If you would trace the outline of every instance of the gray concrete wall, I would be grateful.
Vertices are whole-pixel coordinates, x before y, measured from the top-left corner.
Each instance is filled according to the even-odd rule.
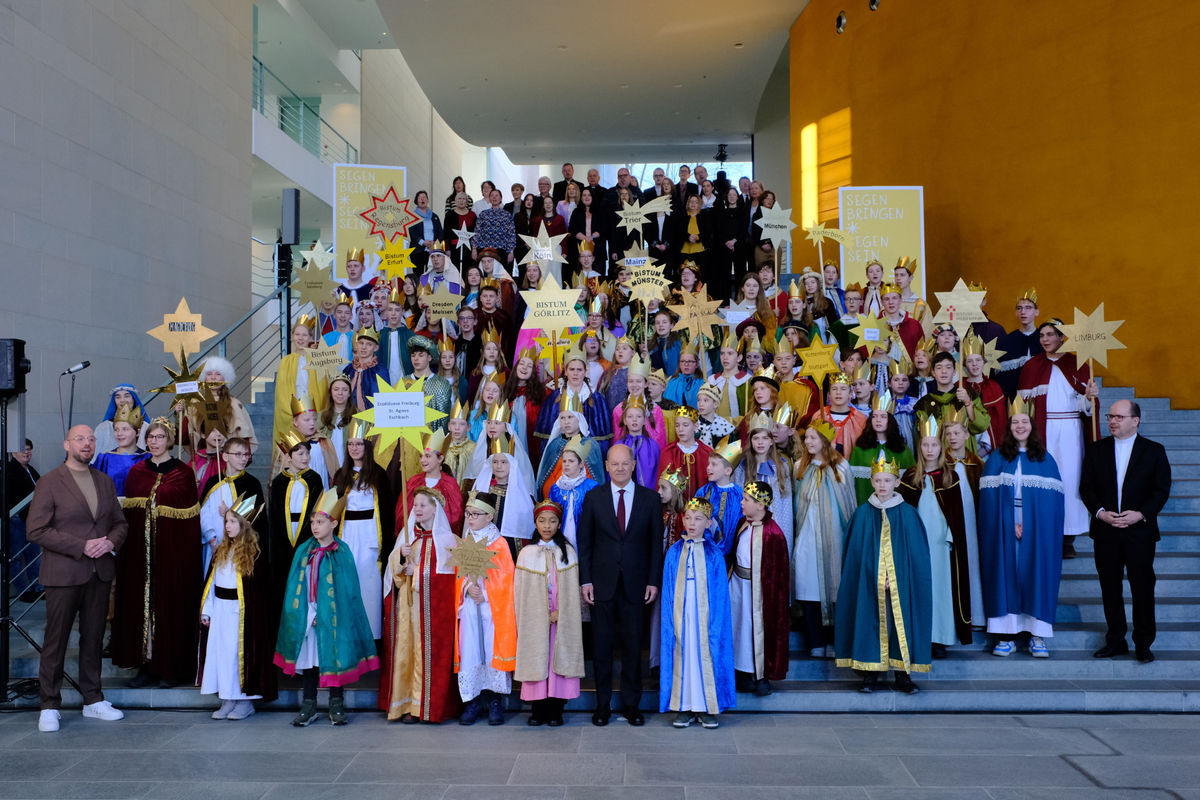
[[[791,197],[791,185],[789,49],[785,44],[777,63],[764,89],[757,113],[755,125],[755,177],[763,181],[766,188],[775,191],[779,205],[785,208],[794,208],[799,202],[793,203]]]
[[[98,422],[113,384],[132,380],[140,389],[160,385],[167,357],[159,343],[145,334],[185,295],[208,327],[221,331],[246,311],[249,292],[251,169],[250,129],[252,12],[249,0],[0,0],[0,287],[0,337],[26,338],[34,368],[28,394],[30,433],[36,444],[35,465],[48,468],[61,459],[57,373],[86,358],[93,366],[78,376],[75,421]]]

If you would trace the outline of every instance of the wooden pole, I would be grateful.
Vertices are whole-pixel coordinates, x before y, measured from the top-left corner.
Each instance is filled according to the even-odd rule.
[[[1092,413],[1091,415],[1092,441],[1099,441],[1100,435],[1098,412],[1099,406],[1097,397],[1090,400]],[[1089,383],[1095,382],[1093,359],[1089,358],[1087,363],[1089,372]]]

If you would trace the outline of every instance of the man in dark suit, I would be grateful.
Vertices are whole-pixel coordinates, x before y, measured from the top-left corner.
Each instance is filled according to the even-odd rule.
[[[566,188],[568,184],[574,183],[580,192],[583,188],[583,184],[573,178],[574,171],[573,164],[567,162],[562,165],[562,170],[563,180],[555,183],[553,187],[553,196],[556,203],[566,199]]]
[[[591,188],[593,192],[593,197],[598,201],[603,198],[608,189],[602,186],[599,182],[599,171],[595,168],[590,168],[587,172],[586,176],[587,184],[586,188]]]
[[[1122,581],[1123,573],[1127,572],[1131,593],[1133,620],[1133,639],[1138,660],[1145,663],[1155,660],[1151,649],[1156,633],[1154,606],[1155,575],[1153,565],[1156,543],[1160,538],[1157,519],[1170,494],[1171,470],[1163,445],[1139,436],[1140,408],[1136,402],[1121,399],[1111,406],[1107,418],[1111,436],[1093,444],[1083,459],[1079,491],[1091,517],[1090,535],[1094,543],[1094,557],[1101,590],[1107,629],[1106,644],[1093,654],[1099,659],[1128,653]]]
[[[691,171],[687,165],[681,165],[678,171],[679,180],[674,187],[672,194],[672,205],[682,213],[686,208],[686,204],[687,198],[691,195],[700,193],[697,184],[689,182]]]
[[[124,715],[104,699],[101,689],[101,649],[111,585],[115,572],[115,553],[126,540],[127,525],[111,478],[89,466],[95,450],[95,435],[86,424],[72,427],[64,444],[68,459],[37,482],[28,519],[28,539],[43,548],[40,578],[46,589],[46,627],[39,669],[40,707],[39,730],[58,731],[65,655],[74,619],[79,615],[79,684],[83,702],[83,716],[105,720],[120,720]]]
[[[632,479],[635,457],[628,446],[617,444],[608,451],[606,463],[610,481],[594,488],[585,495],[577,527],[577,537],[581,587],[584,600],[592,607],[593,655],[597,707],[592,719],[594,725],[607,726],[611,715],[612,673],[612,650],[618,627],[622,650],[621,699],[623,714],[632,726],[644,725],[644,718],[638,708],[642,694],[641,652],[644,606],[654,603],[661,582],[663,525],[660,499],[655,491],[637,485]]]

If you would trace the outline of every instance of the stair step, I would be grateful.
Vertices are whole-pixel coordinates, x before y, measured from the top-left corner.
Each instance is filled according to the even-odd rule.
[[[1146,676],[1146,666],[1131,656],[1111,659],[1097,659],[1093,657],[1093,647],[1075,650],[1059,649],[1055,637],[1045,640],[1052,656],[1045,659],[1035,659],[1022,647],[1007,658],[993,656],[990,647],[969,646],[949,648],[949,658],[934,661],[931,673],[924,677],[933,682],[948,680],[993,680],[1017,683],[1024,681],[1039,682],[1059,680],[1137,680]],[[1174,680],[1194,680],[1200,665],[1195,652],[1156,650],[1153,668],[1155,679]],[[838,668],[832,659],[812,659],[795,652],[791,655],[787,680],[833,681],[846,675],[845,670]]]
[[[1158,516],[1159,527],[1161,532],[1175,532],[1194,533],[1200,529],[1200,522],[1197,518],[1197,514],[1175,511],[1165,511]]]
[[[1190,596],[1200,594],[1200,577],[1194,573],[1172,573],[1160,572],[1156,574],[1155,598]],[[1095,575],[1077,574],[1063,574],[1060,585],[1060,593],[1079,598],[1100,598],[1100,587]],[[1125,590],[1128,594],[1128,583],[1124,582]]]
[[[1180,552],[1164,551],[1160,549],[1154,560],[1155,572],[1171,574],[1200,574],[1200,552]],[[1082,540],[1077,540],[1076,547],[1079,554],[1078,558],[1065,560],[1063,564],[1063,575],[1080,576],[1096,577],[1096,571],[1089,539],[1086,551]]]
[[[1060,592],[1056,616],[1056,623],[1097,623],[1105,621],[1099,594],[1085,596],[1067,595]],[[1200,597],[1190,596],[1161,596],[1156,596],[1155,615],[1157,623],[1200,623]],[[1132,619],[1132,607],[1129,601],[1128,587],[1125,587],[1125,613],[1127,619]]]

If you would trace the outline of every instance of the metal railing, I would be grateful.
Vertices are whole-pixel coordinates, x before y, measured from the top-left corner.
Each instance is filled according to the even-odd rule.
[[[359,162],[358,149],[354,146],[320,115],[319,110],[292,90],[256,57],[252,57],[253,67],[253,105],[255,109],[277,125],[287,135],[326,164]]]

